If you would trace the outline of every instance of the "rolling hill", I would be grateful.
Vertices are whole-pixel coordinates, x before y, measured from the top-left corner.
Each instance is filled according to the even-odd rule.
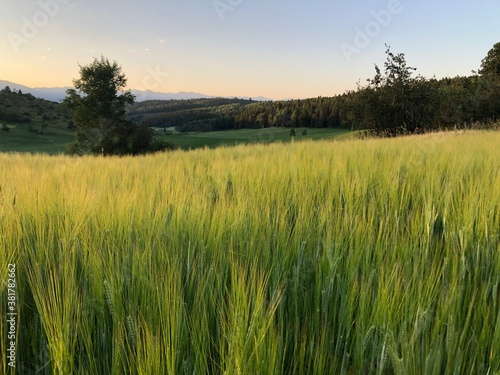
[[[23,152],[41,152],[55,154],[64,152],[67,144],[73,142],[72,119],[71,114],[63,109],[60,104],[42,99],[36,98],[31,93],[20,93],[15,90],[0,90],[0,124],[2,128],[0,132],[0,152],[12,151]]]

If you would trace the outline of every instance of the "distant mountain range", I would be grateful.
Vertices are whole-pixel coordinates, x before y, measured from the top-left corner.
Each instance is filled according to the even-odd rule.
[[[11,82],[10,81],[0,80],[0,90],[8,86],[13,90],[20,90],[24,93],[30,93],[35,97],[51,101],[58,102],[62,101],[66,96],[66,90],[71,87],[38,88],[32,88]],[[149,100],[178,100],[193,99],[216,98],[213,96],[191,92],[167,93],[156,92],[150,91],[132,90],[132,93],[135,95],[138,102]],[[270,99],[263,97],[256,97],[251,100],[260,101],[270,101]],[[249,97],[245,97],[241,99],[249,99]]]

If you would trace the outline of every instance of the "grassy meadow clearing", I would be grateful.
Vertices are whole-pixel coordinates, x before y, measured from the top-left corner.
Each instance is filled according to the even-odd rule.
[[[268,127],[270,128],[252,129],[244,129],[220,131],[208,132],[196,132],[183,134],[171,129],[172,134],[163,136],[162,131],[157,131],[161,138],[176,148],[187,150],[207,147],[212,148],[224,146],[236,146],[245,144],[285,142],[308,140],[333,139],[345,139],[353,136],[357,133],[346,129],[318,128],[297,128],[295,137],[290,136],[291,128],[279,127]],[[308,133],[305,135],[301,134],[304,130]]]
[[[101,158],[8,154],[0,155],[0,330],[0,374],[500,374],[500,134],[495,132],[452,132],[395,139],[303,142],[198,150],[132,158]],[[6,360],[7,269],[10,262],[16,264],[18,313],[17,372],[11,371]]]
[[[169,131],[173,134],[165,135],[165,131],[157,129],[156,133],[158,138],[168,143],[175,149],[189,150],[208,147],[213,148],[224,146],[234,146],[246,144],[285,142],[309,140],[332,139],[343,140],[355,137],[356,133],[346,129],[339,129],[323,128],[319,129],[309,128],[297,128],[297,137],[290,137],[290,128],[283,128],[273,127],[262,129],[244,129],[213,132],[202,132],[180,133],[174,130]],[[29,125],[25,124],[17,125],[9,125],[10,132],[0,132],[0,153],[5,152],[30,153],[41,153],[53,155],[65,154],[69,146],[74,143],[74,132],[67,129],[67,125],[56,124],[47,129],[47,134],[35,134],[28,131]],[[301,134],[306,129],[307,135]]]
[[[67,151],[67,147],[74,142],[74,133],[70,130],[59,127],[50,128],[46,135],[29,133],[28,129],[29,125],[24,124],[20,125],[10,125],[11,130],[8,132],[4,132],[0,133],[0,152],[35,153],[42,153],[56,155],[63,154]]]

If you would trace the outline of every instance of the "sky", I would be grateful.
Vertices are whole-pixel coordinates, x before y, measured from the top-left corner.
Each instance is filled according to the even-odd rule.
[[[390,45],[393,53],[405,53],[409,66],[418,68],[417,72],[427,78],[472,75],[471,70],[478,70],[482,60],[495,43],[500,42],[500,2],[495,0],[184,0],[0,0],[0,79],[32,87],[71,87],[73,79],[79,78],[79,68],[102,56],[119,63],[128,80],[128,88],[161,92],[196,92],[214,96],[265,97],[275,100],[337,95],[356,88],[358,83],[374,76],[374,63],[382,67],[385,60],[385,44]]]

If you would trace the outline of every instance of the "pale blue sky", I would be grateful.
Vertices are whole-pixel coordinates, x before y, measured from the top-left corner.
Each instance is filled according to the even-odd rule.
[[[316,0],[172,0],[168,1],[96,0],[0,0],[0,78],[29,86],[69,86],[78,75],[78,64],[87,65],[94,57],[105,56],[120,63],[128,79],[130,88],[169,92],[192,91],[221,96],[265,96],[273,99],[330,96],[356,88],[356,82],[373,76],[373,63],[384,64],[384,43],[391,44],[393,52],[405,52],[410,66],[417,67],[419,73],[427,77],[466,75],[479,68],[481,60],[495,43],[500,41],[500,4],[497,0],[455,1],[405,0],[340,0],[336,1]],[[359,31],[370,35],[360,37]]]

